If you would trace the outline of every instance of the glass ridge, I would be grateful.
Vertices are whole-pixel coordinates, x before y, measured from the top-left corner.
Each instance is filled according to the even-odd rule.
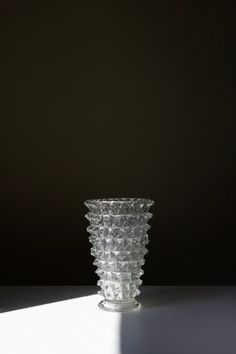
[[[95,258],[94,264],[97,268],[96,273],[100,279],[97,284],[102,288],[98,293],[104,297],[104,300],[99,303],[100,308],[107,311],[131,311],[140,308],[140,304],[134,298],[140,294],[138,288],[142,283],[141,277],[144,273],[141,267],[145,264],[144,257],[148,251],[145,246],[149,243],[147,232],[150,228],[148,222],[152,216],[148,209],[154,204],[153,200],[141,198],[105,198],[101,199],[96,199],[86,200],[84,204],[86,205],[89,211],[85,216],[89,221],[91,225],[86,228],[90,235],[88,240],[92,243],[91,253]]]

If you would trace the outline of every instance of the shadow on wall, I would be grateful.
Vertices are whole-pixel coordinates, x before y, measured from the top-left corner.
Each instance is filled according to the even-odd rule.
[[[86,286],[0,286],[0,313],[41,305],[54,302],[66,300],[74,298],[81,297],[94,294],[96,291],[94,287]]]
[[[236,293],[236,289],[213,287],[173,287],[148,287],[143,289],[144,293],[141,300],[143,307],[141,311],[130,313],[125,313],[121,315],[121,346],[120,350],[121,354],[212,354],[220,354],[224,353],[231,354],[236,354],[236,342],[234,332],[236,325],[236,308],[235,303]]]

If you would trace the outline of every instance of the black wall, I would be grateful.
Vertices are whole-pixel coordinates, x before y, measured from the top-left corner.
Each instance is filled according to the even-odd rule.
[[[1,73],[4,92],[1,96],[0,148],[0,264],[1,284],[95,284],[96,280],[84,216],[86,209],[82,204],[85,199],[103,197],[146,197],[156,200],[144,278],[145,284],[208,284],[231,283],[235,281],[233,267],[234,255],[233,248],[234,204],[232,101],[232,82],[230,64],[232,39],[231,30],[231,6],[226,2],[185,2],[175,1],[159,3],[129,2],[122,7],[112,2],[56,3],[54,7],[18,2],[5,2],[1,11],[1,24],[3,39]]]

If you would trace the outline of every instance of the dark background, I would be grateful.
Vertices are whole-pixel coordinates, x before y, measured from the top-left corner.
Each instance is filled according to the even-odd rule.
[[[1,284],[95,284],[96,280],[84,216],[86,209],[82,204],[85,199],[103,197],[147,197],[156,201],[150,234],[149,252],[143,280],[145,284],[212,284],[235,283],[233,241],[235,237],[233,210],[235,206],[233,167],[232,76],[230,64],[232,39],[231,30],[231,6],[226,2],[139,2],[128,2],[124,7],[109,1],[81,3],[56,2],[54,7],[35,2],[21,3],[7,2],[1,5],[2,60],[1,69],[3,91],[1,95],[0,150],[0,278]]]

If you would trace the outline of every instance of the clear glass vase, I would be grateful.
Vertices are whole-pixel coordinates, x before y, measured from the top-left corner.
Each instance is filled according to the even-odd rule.
[[[144,256],[148,252],[145,247],[148,242],[147,232],[150,227],[147,221],[153,216],[148,210],[154,204],[153,200],[140,198],[107,198],[103,199],[86,200],[85,204],[90,211],[84,216],[89,220],[90,225],[86,230],[91,234],[89,240],[92,244],[91,254],[96,258],[93,264],[97,266],[96,272],[100,279],[97,284],[102,288],[99,292],[104,298],[98,305],[102,310],[119,312],[126,311],[132,311],[140,308],[140,304],[136,301],[135,297],[140,294],[138,288],[142,283],[141,277],[144,272],[141,268],[144,264]]]

